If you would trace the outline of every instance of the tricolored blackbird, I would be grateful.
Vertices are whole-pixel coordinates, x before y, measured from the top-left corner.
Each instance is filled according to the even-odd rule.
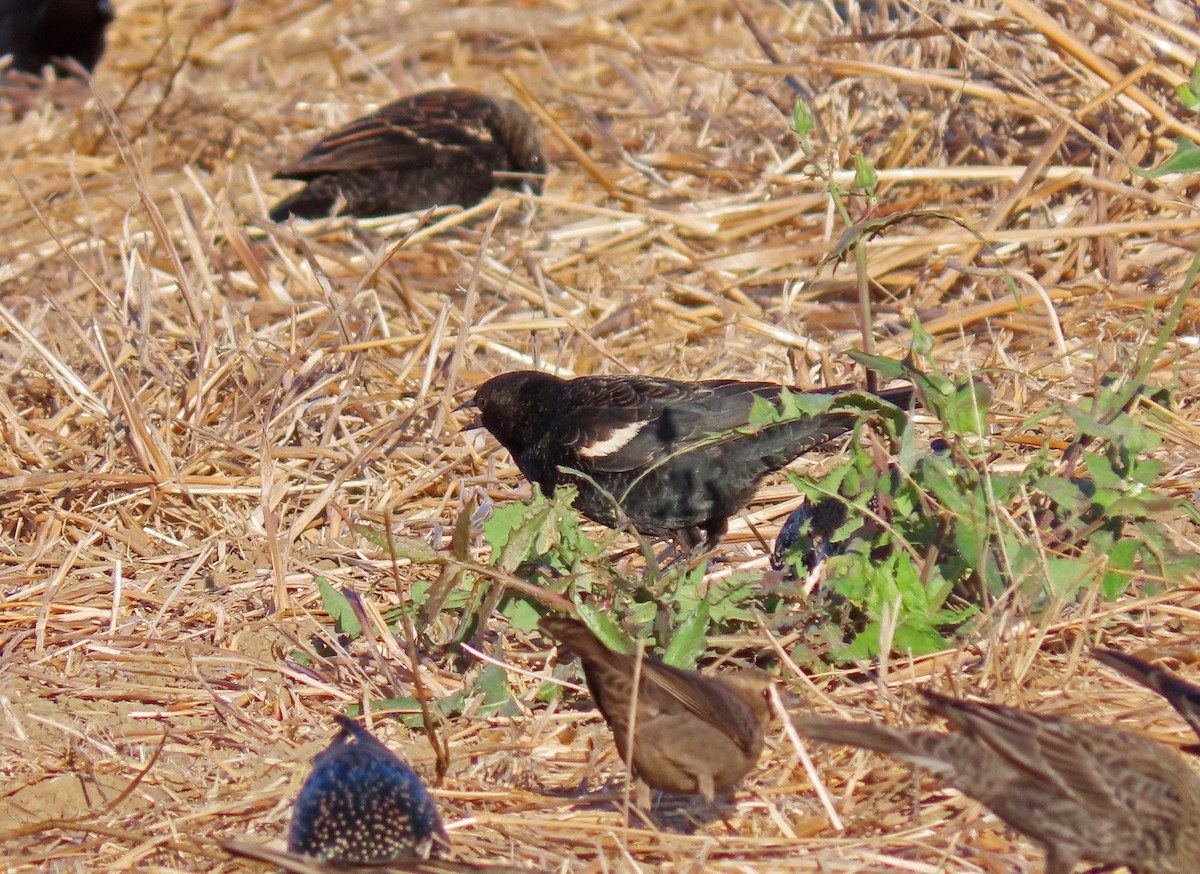
[[[611,527],[621,527],[626,519],[642,535],[673,538],[690,548],[706,537],[710,547],[726,532],[728,518],[751,502],[759,480],[812,448],[853,428],[857,418],[853,412],[829,412],[752,425],[756,408],[766,403],[777,408],[786,387],[773,383],[714,380],[691,382],[641,376],[590,376],[567,380],[545,373],[524,370],[494,377],[480,387],[469,405],[478,409],[479,422],[511,453],[523,474],[549,496],[560,483],[577,484],[576,508],[592,520]],[[908,386],[881,391],[881,399],[906,407],[913,392]],[[844,386],[818,392],[835,396],[851,390]]]

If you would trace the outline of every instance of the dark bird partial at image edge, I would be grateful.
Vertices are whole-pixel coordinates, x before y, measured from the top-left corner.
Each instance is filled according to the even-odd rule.
[[[1200,686],[1188,682],[1163,668],[1121,651],[1109,649],[1093,649],[1092,654],[1097,660],[1139,684],[1157,693],[1167,700],[1200,739]],[[1186,747],[1187,752],[1200,753],[1200,743]]]
[[[97,65],[105,50],[105,32],[115,15],[110,0],[3,0],[0,4],[0,55],[12,55],[12,69],[36,76],[40,76],[46,66],[54,66],[59,74],[71,74],[75,63],[89,73]]]

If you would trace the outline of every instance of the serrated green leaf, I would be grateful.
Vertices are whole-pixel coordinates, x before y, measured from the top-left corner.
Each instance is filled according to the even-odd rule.
[[[535,629],[541,617],[542,613],[532,601],[524,597],[515,597],[508,600],[503,607],[503,613],[513,628],[523,632],[529,632]]]
[[[1148,170],[1129,164],[1129,169],[1136,175],[1146,178],[1157,178],[1172,173],[1188,173],[1200,170],[1200,148],[1189,138],[1181,135],[1175,139],[1176,150],[1172,155],[1156,168]]]
[[[1093,452],[1084,452],[1083,459],[1097,492],[1106,490],[1116,493],[1123,490],[1124,479],[1113,467],[1111,460],[1106,456]]]
[[[951,433],[958,435],[985,435],[987,431],[987,418],[989,407],[986,389],[980,384],[971,383],[957,388],[939,412]]]
[[[345,595],[335,587],[325,577],[316,577],[316,583],[322,600],[323,608],[333,621],[337,633],[344,635],[353,640],[360,636],[362,632],[361,625],[354,611]]]
[[[1105,600],[1114,600],[1124,594],[1132,579],[1132,571],[1136,557],[1142,545],[1136,540],[1130,538],[1116,542],[1106,551],[1107,559],[1106,571],[1101,578],[1101,592]]]
[[[907,378],[911,375],[911,368],[906,362],[875,355],[871,355],[855,350],[851,350],[846,354],[852,359],[867,368],[890,380],[894,379]]]
[[[663,660],[668,664],[685,669],[694,669],[700,655],[705,651],[707,642],[706,634],[709,620],[710,608],[706,601],[701,601],[676,630],[663,656]]]
[[[1058,507],[1067,512],[1074,513],[1081,512],[1090,502],[1090,496],[1084,492],[1077,481],[1062,477],[1048,476],[1037,479],[1033,486],[1052,500]]]
[[[1092,562],[1072,558],[1052,557],[1045,557],[1045,562],[1050,590],[1058,595],[1070,595],[1088,583],[1095,577],[1096,569]]]
[[[503,533],[503,540],[497,552],[495,548],[497,542],[488,540],[493,543],[492,564],[509,572],[513,572],[530,557],[535,543],[551,513],[551,506],[542,498],[529,505],[522,506],[522,512],[518,523]]]
[[[601,642],[614,651],[626,653],[632,652],[635,648],[629,638],[615,621],[610,612],[598,608],[590,604],[577,604],[576,607],[580,620],[600,638]]]
[[[498,665],[486,662],[480,671],[475,686],[483,694],[484,700],[478,711],[479,715],[484,716],[503,714],[515,714],[518,710],[509,686],[507,671]]]
[[[911,652],[915,656],[921,656],[943,651],[950,648],[946,640],[933,626],[926,622],[905,621],[899,624],[894,631],[892,642],[892,647],[894,651],[905,653]]]
[[[758,428],[781,421],[780,410],[776,405],[766,398],[760,395],[753,395],[752,405],[749,417],[749,424],[751,428]]]
[[[409,560],[417,564],[434,564],[442,562],[444,558],[434,548],[424,541],[416,538],[393,535],[389,538],[387,532],[366,525],[353,525],[352,530],[389,554],[394,550],[396,558]]]
[[[381,549],[387,549],[387,538],[384,532],[377,529],[371,526],[359,525],[353,525],[352,530],[373,544]]]

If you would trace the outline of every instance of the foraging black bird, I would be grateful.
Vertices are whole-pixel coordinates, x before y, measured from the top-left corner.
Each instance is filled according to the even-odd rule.
[[[335,716],[341,731],[328,748],[314,758],[312,771],[295,802],[288,841],[289,852],[340,864],[380,864],[408,858],[426,859],[448,840],[434,801],[417,774],[364,728],[346,717]]]
[[[960,791],[984,804],[1005,822],[1043,847],[1046,854],[1045,874],[1070,874],[1084,859],[1105,865],[1124,865],[1137,874],[1194,874],[1200,861],[1200,779],[1174,750],[1132,732],[1061,717],[1038,715],[1008,707],[959,700],[924,691],[928,709],[944,717],[956,732],[905,731],[878,724],[805,717],[793,721],[799,733],[817,741],[868,748],[918,764]]]
[[[115,17],[110,0],[0,0],[0,55],[12,54],[14,68],[38,76],[46,65],[71,59],[88,71],[93,69],[103,53],[105,45],[105,30]],[[68,67],[60,63],[55,66],[62,72],[70,72]]]
[[[369,217],[453,204],[469,207],[479,202],[497,186],[518,189],[524,186],[539,194],[547,165],[538,130],[532,117],[517,103],[459,87],[422,92],[400,99],[336,131],[312,147],[303,157],[279,170],[275,177],[305,181],[305,187],[277,204],[270,213],[271,220],[282,223],[290,214],[302,218],[321,218],[342,201],[341,214]]]
[[[728,518],[751,502],[759,480],[816,446],[853,428],[857,415],[847,412],[833,412],[750,426],[756,403],[764,401],[778,409],[785,387],[775,383],[716,380],[689,382],[642,376],[589,376],[566,380],[541,372],[523,371],[499,375],[482,384],[469,405],[478,408],[479,422],[511,453],[524,476],[550,496],[558,484],[572,482],[580,489],[574,506],[588,518],[610,527],[620,527],[622,514],[642,535],[673,538],[693,547],[705,536],[710,547],[726,532]],[[901,407],[910,403],[911,386],[882,391],[879,397]],[[818,393],[836,395],[852,390],[842,385]]]
[[[1092,654],[1096,659],[1163,696],[1176,710],[1200,739],[1200,687],[1181,679],[1169,671],[1122,652],[1109,649],[1093,649]],[[1200,746],[1189,747],[1189,752],[1200,752]]]
[[[632,761],[634,775],[650,788],[679,794],[699,794],[711,804],[716,792],[731,788],[756,766],[764,744],[764,734],[770,719],[768,675],[754,668],[708,676],[666,665],[647,656],[638,667],[636,656],[612,651],[581,621],[563,616],[544,616],[539,623],[541,631],[565,645],[582,662],[588,687],[612,734],[622,761]],[[631,722],[633,730],[632,758],[628,755]],[[634,676],[639,669],[639,682],[635,693]]]

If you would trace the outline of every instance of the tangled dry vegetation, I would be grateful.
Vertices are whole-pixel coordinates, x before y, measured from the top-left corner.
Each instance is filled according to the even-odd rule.
[[[0,265],[3,599],[0,603],[0,841],[10,870],[252,871],[217,848],[216,839],[280,837],[309,759],[333,734],[329,715],[365,701],[411,694],[411,660],[389,632],[339,648],[315,580],[360,592],[370,617],[397,604],[390,560],[352,527],[364,522],[441,544],[467,495],[482,490],[496,505],[529,493],[507,456],[460,429],[465,391],[487,376],[516,367],[833,383],[854,378],[845,351],[859,345],[853,265],[815,269],[843,231],[790,130],[793,75],[811,89],[821,135],[842,168],[861,152],[879,170],[881,214],[929,205],[962,225],[928,216],[892,227],[867,244],[879,352],[902,356],[914,314],[939,340],[934,356],[951,373],[978,372],[992,390],[997,434],[1057,401],[1074,402],[1154,336],[1200,238],[1194,175],[1139,180],[1125,166],[1160,163],[1180,136],[1200,142],[1197,120],[1172,95],[1200,53],[1200,22],[1189,0],[884,0],[834,26],[826,3],[743,2],[783,64],[771,62],[733,5],[695,0],[469,4],[372,0],[122,0],[94,86],[59,81],[41,93],[5,92]],[[595,711],[533,701],[548,653],[542,640],[493,623],[481,641],[488,656],[508,664],[519,710],[483,716],[476,703],[480,662],[444,656],[420,662],[425,685],[439,696],[465,691],[464,714],[442,725],[451,765],[435,789],[459,858],[554,870],[1033,871],[1038,853],[960,795],[910,781],[909,768],[845,750],[812,751],[845,826],[836,831],[782,734],[721,821],[659,830],[621,815],[621,767]],[[515,96],[539,115],[554,167],[542,198],[499,193],[469,214],[272,226],[264,207],[295,184],[271,181],[271,171],[323,132],[406,93],[449,82]],[[1160,596],[1067,606],[997,631],[990,646],[882,665],[880,683],[852,682],[835,671],[809,678],[783,659],[777,673],[804,705],[853,718],[910,719],[913,681],[950,672],[959,688],[997,701],[1127,725],[1179,743],[1185,732],[1163,704],[1089,663],[1084,647],[1095,642],[1176,655],[1182,674],[1196,676],[1200,597],[1186,580]],[[1177,391],[1160,453],[1175,495],[1195,489],[1200,434],[1191,420],[1200,374],[1190,308],[1151,379]],[[377,733],[432,781],[435,757],[424,734],[376,717]],[[769,538],[793,504],[794,491],[775,479],[752,517]],[[1022,300],[1013,299],[968,228],[983,234],[1021,283]],[[725,550],[743,561],[762,554],[747,525],[736,521]],[[741,653],[773,647],[768,631],[714,646]],[[1030,447],[1010,441],[999,462],[1019,465]],[[402,585],[430,572],[400,561]],[[1181,520],[1176,537],[1192,545],[1198,532]]]

